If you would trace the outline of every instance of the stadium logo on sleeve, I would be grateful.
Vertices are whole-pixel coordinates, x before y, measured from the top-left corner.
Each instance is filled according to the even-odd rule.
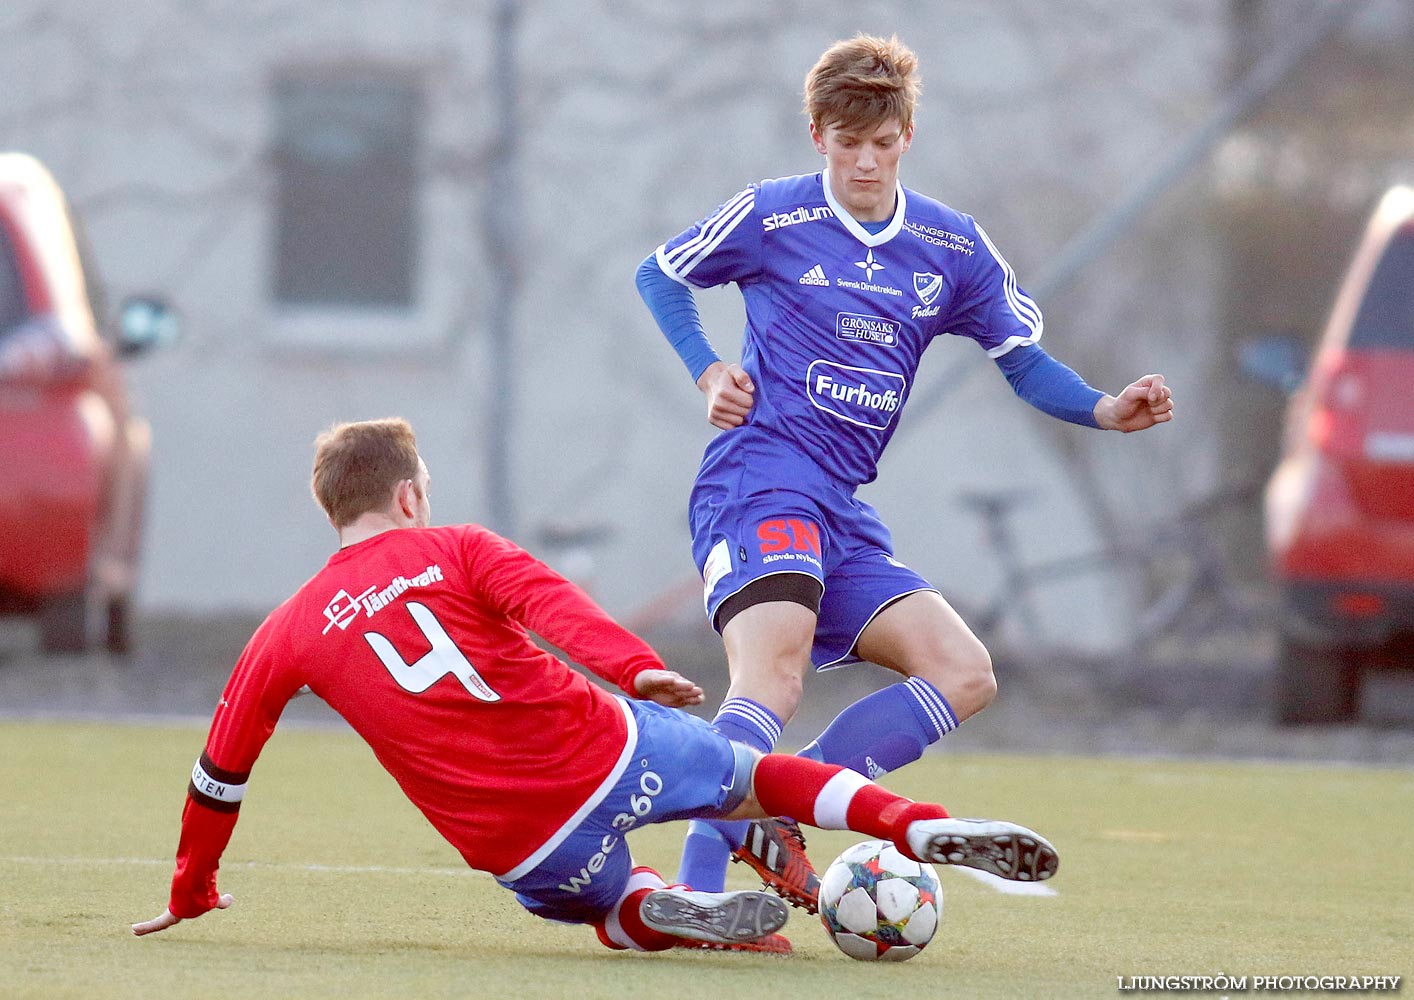
[[[763,232],[770,232],[774,230],[798,224],[811,222],[826,218],[832,218],[833,214],[830,208],[826,206],[819,206],[812,208],[801,206],[787,213],[776,212],[762,218]]]
[[[883,317],[861,314],[842,312],[836,316],[836,337],[841,340],[889,346],[897,346],[902,328],[901,322]]]
[[[901,374],[838,364],[823,360],[815,360],[807,371],[807,394],[815,407],[850,423],[863,427],[884,430],[901,407],[906,390],[906,379]]]

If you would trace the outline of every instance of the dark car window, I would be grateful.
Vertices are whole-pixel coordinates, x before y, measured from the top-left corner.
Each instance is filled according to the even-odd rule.
[[[8,332],[27,316],[22,285],[12,243],[3,225],[0,225],[0,337]]]
[[[1377,267],[1358,312],[1349,345],[1356,348],[1389,348],[1414,350],[1414,229],[1406,228],[1399,231],[1388,246]]]

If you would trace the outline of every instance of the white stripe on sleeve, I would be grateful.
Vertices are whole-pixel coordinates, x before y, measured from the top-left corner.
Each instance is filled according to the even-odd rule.
[[[1003,271],[1003,288],[1005,297],[1010,308],[1020,321],[1033,332],[1028,341],[1032,343],[1041,338],[1043,330],[1043,319],[1040,311],[1033,300],[1018,289],[1015,273],[979,224],[977,232],[994,259]],[[989,356],[998,356],[989,351]]]
[[[704,223],[696,235],[660,256],[660,266],[664,266],[664,270],[682,280],[718,246],[754,208],[754,190],[748,188],[723,205],[713,216]]]
[[[992,359],[1001,357],[1017,347],[1035,344],[1038,337],[1028,336],[1011,336],[1001,344],[986,351],[987,356]]]
[[[655,258],[660,269],[669,277],[680,284],[692,288],[689,282],[675,271],[669,262],[665,250],[666,244],[659,246],[655,253]]]

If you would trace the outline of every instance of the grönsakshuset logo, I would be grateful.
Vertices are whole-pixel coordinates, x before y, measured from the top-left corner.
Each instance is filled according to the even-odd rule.
[[[899,341],[903,325],[897,320],[866,314],[841,312],[836,314],[836,337],[841,340],[895,347]]]

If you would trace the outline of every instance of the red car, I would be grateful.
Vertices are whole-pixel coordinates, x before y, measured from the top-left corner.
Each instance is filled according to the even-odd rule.
[[[1283,722],[1339,721],[1352,718],[1357,711],[1363,671],[1414,664],[1414,406],[1414,187],[1392,189],[1378,205],[1344,279],[1305,383],[1290,403],[1284,456],[1268,483],[1265,499],[1265,529],[1272,570],[1281,592],[1280,656],[1276,692],[1277,716]]]
[[[81,651],[102,643],[111,651],[125,652],[130,644],[131,600],[135,584],[150,447],[149,426],[131,412],[118,359],[141,351],[175,333],[171,313],[156,300],[131,300],[123,309],[120,325],[109,323],[82,240],[61,190],[45,167],[28,155],[0,152],[0,612],[37,616],[44,650]]]

